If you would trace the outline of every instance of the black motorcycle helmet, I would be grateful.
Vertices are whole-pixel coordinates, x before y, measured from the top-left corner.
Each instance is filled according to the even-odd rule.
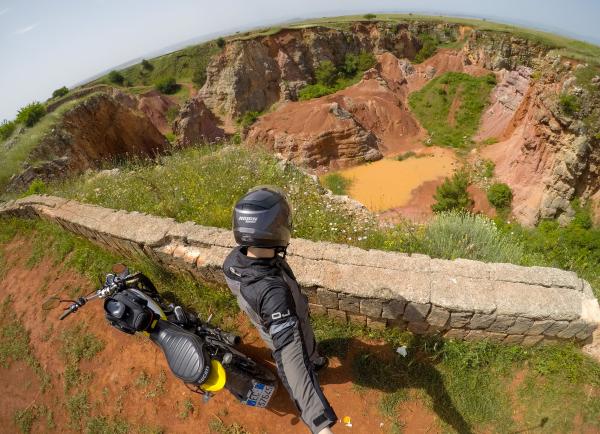
[[[292,229],[291,208],[284,193],[279,188],[271,186],[259,186],[252,189],[241,198],[234,207],[232,223],[235,240],[239,245],[249,247],[274,248],[283,252],[289,243]]]

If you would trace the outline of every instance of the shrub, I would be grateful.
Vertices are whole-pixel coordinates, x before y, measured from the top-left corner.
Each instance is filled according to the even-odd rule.
[[[489,202],[497,209],[504,209],[510,207],[512,200],[513,196],[512,192],[510,188],[507,184],[503,183],[496,183],[491,185],[487,192],[487,197]]]
[[[124,81],[124,77],[123,76],[120,72],[113,70],[114,71],[110,71],[107,77],[109,81],[110,82],[114,84],[121,85],[122,85]]]
[[[217,46],[220,48],[224,48],[224,47],[226,44],[226,42],[224,38],[223,37],[219,37],[216,41]]]
[[[442,212],[456,209],[461,210],[470,210],[473,205],[473,201],[469,195],[467,188],[469,184],[469,178],[467,172],[461,171],[454,174],[451,178],[447,178],[444,183],[437,187],[434,197],[436,202],[432,207],[433,212]]]
[[[62,87],[53,91],[52,96],[52,98],[58,98],[66,95],[69,93],[69,89],[65,86]]]
[[[496,224],[487,217],[479,215],[473,215],[464,211],[450,211],[437,214],[426,228],[421,247],[422,252],[437,258],[451,259],[462,258],[492,262],[501,262],[520,263],[523,255],[523,247],[514,239],[497,228]]]
[[[577,113],[581,109],[580,104],[575,95],[567,94],[561,94],[559,98],[559,105],[561,110],[567,115],[572,116]]]
[[[368,20],[371,20],[376,18],[378,16],[372,13],[368,13],[363,16],[363,17]]]
[[[414,62],[419,63],[424,61],[430,57],[436,52],[440,42],[437,38],[428,34],[423,34],[418,36],[422,44],[420,49],[415,56]]]
[[[193,71],[192,77],[192,81],[196,86],[197,88],[201,88],[204,84],[206,81],[206,71],[204,68],[198,67]]]
[[[154,66],[148,60],[144,59],[141,61],[141,65],[144,70],[148,71],[152,71],[154,68]]]
[[[16,122],[22,123],[28,127],[32,127],[34,125],[45,115],[46,111],[44,105],[38,102],[33,102],[24,107],[20,109],[17,115]]]
[[[336,173],[325,175],[322,179],[324,185],[336,195],[348,195],[348,190],[352,182],[350,179],[346,178],[340,174]]]
[[[261,114],[261,112],[255,111],[249,111],[244,114],[240,120],[240,124],[242,128],[246,128],[250,126],[256,122]]]
[[[492,178],[494,175],[495,168],[495,164],[493,161],[489,160],[485,160],[484,163],[483,171],[482,176],[485,178]]]
[[[315,76],[318,84],[322,84],[326,86],[333,86],[338,78],[338,72],[335,66],[330,60],[321,62],[315,71]]]
[[[167,94],[171,94],[176,93],[179,87],[174,77],[164,77],[157,80],[154,84],[155,88],[162,93]]]
[[[28,190],[22,195],[25,196],[40,194],[45,194],[47,191],[47,187],[46,183],[42,180],[38,178],[35,178],[31,183],[28,188]]]
[[[16,122],[12,121],[4,120],[0,123],[0,138],[1,140],[5,140],[9,138],[13,133],[16,127]]]

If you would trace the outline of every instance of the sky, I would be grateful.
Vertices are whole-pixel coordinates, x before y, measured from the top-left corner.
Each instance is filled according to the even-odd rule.
[[[600,0],[590,0],[362,0],[144,0],[0,0],[0,119],[13,119],[19,108],[33,101],[42,101],[50,97],[53,90],[65,85],[70,87],[105,70],[183,41],[217,33],[226,35],[237,30],[297,19],[374,12],[408,12],[480,17],[493,21],[514,23],[550,31],[600,44]]]

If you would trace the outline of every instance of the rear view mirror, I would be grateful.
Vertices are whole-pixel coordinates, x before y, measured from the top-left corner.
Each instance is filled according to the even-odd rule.
[[[51,310],[59,306],[61,300],[59,296],[53,295],[48,298],[43,302],[42,307],[43,310]]]

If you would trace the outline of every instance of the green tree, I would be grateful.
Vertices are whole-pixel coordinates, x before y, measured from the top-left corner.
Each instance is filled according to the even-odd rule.
[[[179,87],[174,77],[164,77],[157,80],[154,85],[156,89],[162,93],[167,94],[172,94],[177,91]]]
[[[320,63],[315,72],[315,76],[318,83],[328,86],[333,86],[338,78],[338,72],[334,64],[331,61],[327,60]]]
[[[492,184],[488,190],[487,195],[488,201],[497,209],[504,209],[510,207],[512,200],[513,196],[512,192],[510,188],[507,184],[503,183],[496,183]]]
[[[53,91],[52,96],[52,98],[58,98],[64,96],[69,93],[69,89],[65,86],[62,87]]]
[[[114,71],[110,71],[107,77],[109,81],[110,82],[114,84],[121,85],[123,84],[124,78],[122,74],[120,72],[113,70]]]
[[[371,20],[376,18],[378,16],[372,13],[368,13],[363,16],[363,17],[368,20]]]
[[[28,127],[32,127],[34,125],[45,115],[46,111],[44,105],[38,102],[33,102],[24,107],[20,109],[17,115],[16,121],[23,124]]]
[[[467,190],[469,183],[469,179],[468,174],[464,171],[458,171],[451,178],[447,178],[444,183],[437,187],[434,197],[437,202],[431,206],[434,212],[442,212],[456,209],[468,211],[472,209],[474,203]]]
[[[226,42],[224,38],[223,37],[219,37],[216,41],[217,46],[220,48],[224,48],[224,47],[226,44]]]

